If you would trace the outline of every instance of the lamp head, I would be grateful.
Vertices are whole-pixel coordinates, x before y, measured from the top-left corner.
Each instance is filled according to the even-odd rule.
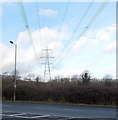
[[[14,44],[13,41],[10,41],[11,44]]]

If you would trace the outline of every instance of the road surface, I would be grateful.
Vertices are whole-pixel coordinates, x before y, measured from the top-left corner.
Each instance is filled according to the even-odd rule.
[[[2,105],[2,111],[5,112],[16,112],[20,113],[24,114],[22,113],[36,114],[46,116],[61,116],[75,118],[116,118],[116,109],[114,108],[97,107],[80,106],[64,105],[48,104],[31,103],[26,103],[10,102],[3,102]]]

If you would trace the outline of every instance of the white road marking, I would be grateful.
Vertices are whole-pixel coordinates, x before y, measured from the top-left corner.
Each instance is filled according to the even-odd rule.
[[[36,118],[49,117],[49,115],[39,115],[41,116],[30,113],[15,113],[17,114],[13,113],[11,111],[11,113],[11,115],[6,114],[9,113],[10,113],[10,112],[7,112],[0,115],[3,115],[1,116],[12,117],[23,118]],[[28,115],[36,115],[34,116],[30,116],[28,117]],[[27,116],[22,116],[22,115],[26,115]]]
[[[5,111],[1,114],[0,115],[7,117],[11,117],[22,118],[30,119],[31,118],[40,118],[51,117],[50,115],[39,115],[35,113],[20,113],[16,112],[16,113],[13,111]],[[54,117],[54,116],[62,119],[59,120],[68,120],[76,117],[65,116],[57,115],[53,115],[52,117]],[[29,115],[30,115],[30,116],[29,117]]]
[[[37,118],[48,117],[50,115],[47,115],[43,116],[35,116],[31,117],[30,115],[30,117],[26,116],[15,116],[13,117],[22,118]]]

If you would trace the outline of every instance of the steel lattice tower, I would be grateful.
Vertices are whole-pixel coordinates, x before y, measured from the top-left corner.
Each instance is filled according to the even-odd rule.
[[[51,72],[50,65],[54,63],[51,63],[51,58],[55,58],[50,55],[52,53],[52,49],[45,48],[47,49],[42,49],[42,52],[43,56],[39,58],[43,58],[44,60],[45,61],[41,63],[44,65],[44,82],[46,79],[49,80],[47,79],[51,80]]]

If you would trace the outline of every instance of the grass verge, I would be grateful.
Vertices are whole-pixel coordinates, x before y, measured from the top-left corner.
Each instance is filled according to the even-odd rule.
[[[61,102],[47,101],[17,101],[17,100],[14,102],[19,103],[34,103],[45,104],[49,104],[62,105],[67,105],[78,106],[82,106],[95,107],[103,107],[116,108],[116,105],[100,105],[96,104],[98,105],[94,104],[80,104],[76,103],[78,104],[73,103]],[[8,100],[4,100],[1,102],[13,102],[15,101]]]

